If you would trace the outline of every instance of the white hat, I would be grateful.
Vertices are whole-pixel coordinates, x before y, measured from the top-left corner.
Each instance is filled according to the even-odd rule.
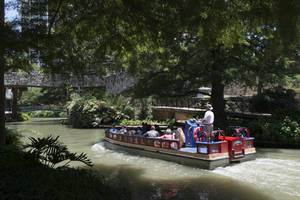
[[[213,109],[212,105],[207,103],[206,106],[207,109],[212,110],[213,110]]]

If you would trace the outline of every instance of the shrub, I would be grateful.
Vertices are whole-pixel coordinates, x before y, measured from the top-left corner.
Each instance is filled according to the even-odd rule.
[[[287,137],[291,138],[292,137],[296,137],[300,136],[300,127],[298,122],[289,118],[290,117],[286,116],[281,125],[280,134]]]
[[[150,120],[154,117],[152,115],[152,110],[151,105],[152,107],[151,100],[152,99],[148,98],[146,99],[140,99],[141,107],[140,113],[138,114],[138,118],[141,120]]]
[[[128,119],[130,117],[123,113],[124,112],[119,111],[105,101],[98,100],[94,97],[88,96],[84,96],[82,97],[75,97],[67,106],[68,111],[69,109],[69,120],[73,127],[80,128],[84,128],[97,127],[101,124],[106,124],[115,122],[126,118]]]
[[[20,101],[19,99],[19,104],[25,106],[37,105],[41,105],[40,100],[39,102],[39,98],[43,95],[41,91],[43,89],[41,88],[28,88],[28,90],[23,92]]]
[[[135,110],[133,106],[130,98],[125,98],[125,97],[108,94],[103,98],[106,103],[107,101],[107,104],[113,107],[118,111],[121,112],[127,116],[127,118],[133,119],[134,118],[135,118]]]
[[[9,122],[13,122],[26,121],[30,119],[29,115],[26,113],[18,112],[16,118],[14,119],[11,118],[13,117],[7,118],[6,117],[6,121]]]
[[[62,112],[57,111],[45,110],[36,110],[38,111],[33,111],[27,112],[28,115],[32,117],[39,117],[37,118],[43,117],[47,118],[48,117],[60,117],[61,113]]]
[[[29,115],[25,113],[21,113],[21,117],[22,121],[26,121],[30,119]]]
[[[6,144],[18,147],[21,147],[22,143],[21,140],[22,136],[17,130],[11,129],[7,129],[7,128],[5,129],[6,133]]]
[[[68,116],[67,112],[61,112],[57,115],[60,115],[58,116],[64,118],[68,117]]]
[[[274,88],[268,89],[263,92],[262,96],[255,96],[250,99],[249,102],[251,106],[250,111],[255,112],[263,112],[272,113],[277,110],[280,109],[287,109],[291,104],[295,104],[295,96],[296,94],[294,90],[282,88],[283,87],[278,87]]]
[[[28,90],[23,92],[19,102],[19,104],[24,106],[41,105],[51,105],[49,104],[61,105],[65,104],[67,97],[66,99],[66,94],[69,89],[67,85],[62,85],[61,87],[57,88],[28,88]]]
[[[256,138],[256,140],[261,141],[271,141],[283,143],[288,144],[300,144],[300,141],[298,141],[300,136],[300,132],[299,115],[292,115],[292,117],[288,115],[281,115],[277,113],[270,119],[260,119],[252,121],[248,123],[248,127],[250,128],[251,132]],[[297,111],[293,112],[297,114]]]

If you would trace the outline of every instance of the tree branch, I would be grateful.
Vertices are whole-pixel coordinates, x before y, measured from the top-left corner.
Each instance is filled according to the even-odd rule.
[[[64,0],[60,0],[57,7],[54,15],[49,25],[48,31],[48,35],[50,35],[51,30],[55,22],[59,11],[62,5],[63,1]]]

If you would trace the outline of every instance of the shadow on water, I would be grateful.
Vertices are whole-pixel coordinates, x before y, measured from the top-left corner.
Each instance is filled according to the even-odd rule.
[[[29,121],[17,122],[9,122],[9,125],[14,125],[31,126],[35,126],[39,125],[37,126],[50,125],[55,125],[59,124],[59,123],[61,119],[59,118],[47,118],[43,119],[39,118],[33,118],[33,119]]]
[[[117,185],[123,187],[131,193],[131,199],[136,200],[144,199],[159,200],[157,199],[176,200],[186,199],[193,200],[233,200],[271,200],[271,198],[253,186],[245,183],[218,175],[208,173],[196,178],[178,178],[174,177],[173,179],[165,180],[157,180],[144,177],[145,170],[140,168],[135,168],[128,165],[111,166],[98,164],[93,167],[95,171],[104,176],[110,185]]]

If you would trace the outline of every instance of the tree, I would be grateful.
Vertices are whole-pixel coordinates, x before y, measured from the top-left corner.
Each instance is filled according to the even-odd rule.
[[[157,38],[162,41],[162,47],[156,49],[160,54],[156,55],[160,62],[160,67],[156,66],[142,74],[142,78],[139,85],[143,93],[151,92],[160,95],[186,95],[196,91],[196,84],[208,84],[212,86],[212,91],[211,100],[215,108],[217,122],[225,122],[225,117],[224,85],[234,81],[243,82],[247,84],[254,81],[249,79],[256,76],[250,76],[245,78],[245,71],[252,72],[249,74],[263,75],[266,81],[274,80],[276,76],[280,78],[289,71],[286,69],[288,62],[285,56],[289,56],[290,51],[295,51],[295,46],[291,41],[293,41],[299,44],[299,38],[295,30],[299,27],[299,16],[296,12],[295,8],[299,8],[299,4],[294,1],[287,2],[281,1],[257,1],[253,2],[245,1],[225,1],[201,2],[188,1],[184,4],[163,3],[162,7],[166,9],[160,15],[165,17],[161,21],[161,30],[160,34]],[[259,47],[259,44],[249,44],[249,37],[259,29],[262,29],[258,35],[260,40],[265,40],[263,47]],[[138,60],[145,56],[141,52],[139,57],[135,59]],[[254,67],[253,59],[258,59]],[[262,56],[256,55],[259,50]],[[290,22],[287,16],[292,17]],[[196,72],[201,75],[195,76]],[[291,35],[295,37],[291,40]],[[167,55],[170,51],[172,55]],[[161,90],[157,93],[155,90]],[[244,52],[237,52],[240,50]],[[252,55],[256,52],[255,56]]]
[[[52,15],[48,34],[45,57],[48,69],[53,70],[55,65],[65,63],[80,74],[89,66],[104,72],[108,69],[114,69],[125,68],[137,76],[142,77],[140,83],[145,89],[145,81],[150,85],[146,88],[156,94],[173,95],[185,95],[196,91],[196,87],[200,84],[207,84],[212,86],[212,99],[217,117],[217,121],[224,122],[226,118],[225,114],[224,85],[234,81],[244,81],[245,71],[255,71],[246,61],[252,58],[251,52],[245,49],[249,46],[248,35],[254,33],[259,29],[266,29],[262,34],[270,43],[270,51],[280,52],[286,56],[297,47],[293,44],[299,44],[299,36],[297,32],[299,28],[299,5],[296,0],[287,1],[279,0],[249,1],[245,0],[187,1],[178,0],[168,1],[149,1],[145,0],[135,1],[120,1],[116,0],[100,1],[67,1],[55,0],[50,2],[49,8]],[[267,65],[263,72],[268,72],[271,68]],[[107,60],[112,60],[111,64],[105,65]],[[89,55],[90,59],[86,60],[85,55]]]
[[[0,146],[3,145],[5,145],[6,141],[5,132],[5,96],[4,77],[4,47],[1,45],[0,46]],[[1,44],[4,39],[4,33],[3,35],[4,25],[4,14],[5,16],[4,7],[4,0],[0,0],[0,33],[1,35],[0,36]]]
[[[18,24],[14,22],[4,22],[5,12],[5,5],[4,0],[1,0],[0,3],[0,61],[0,145],[5,145],[6,141],[5,128],[5,92],[4,77],[4,73],[11,70],[21,69],[27,71],[31,69],[31,64],[30,66],[28,57],[25,53],[28,49],[31,43],[31,39],[32,35],[21,34],[19,30],[14,27]]]

